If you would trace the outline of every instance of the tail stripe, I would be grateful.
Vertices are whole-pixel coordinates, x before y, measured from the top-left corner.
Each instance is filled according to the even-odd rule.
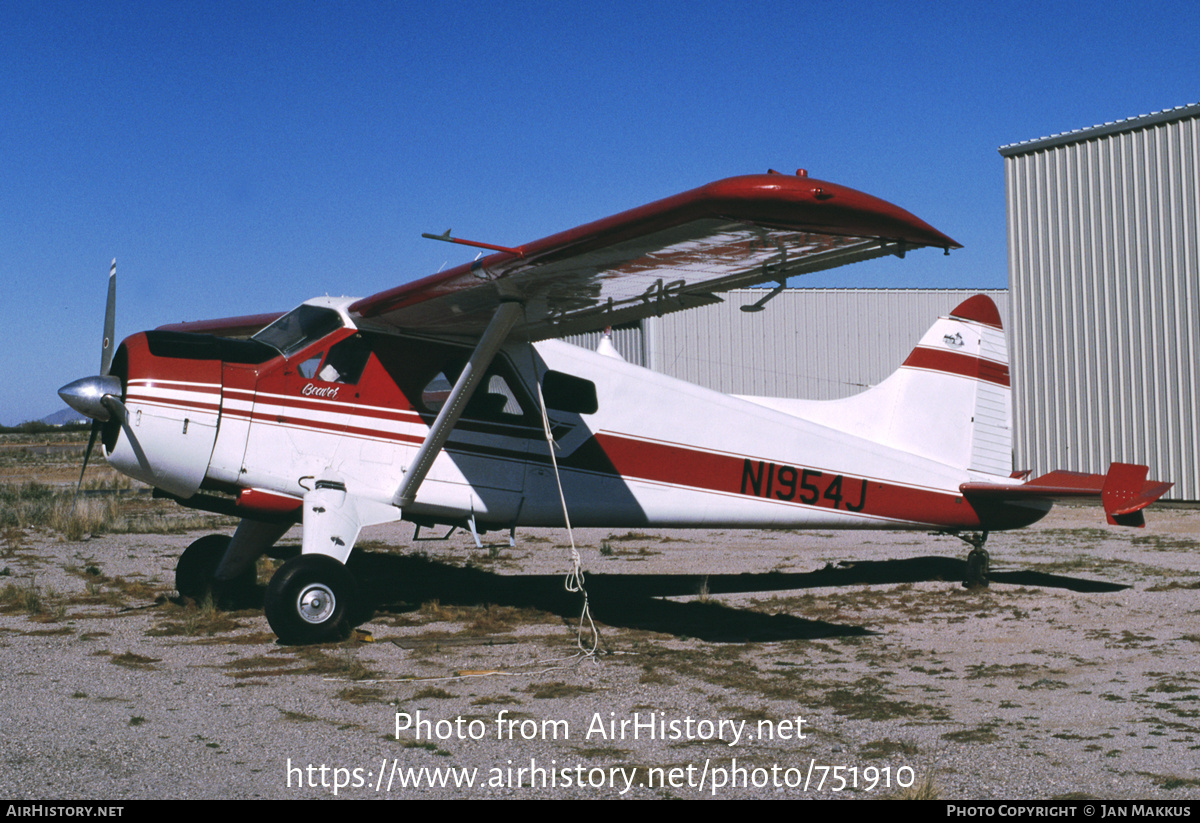
[[[1009,369],[1007,363],[999,363],[964,354],[941,349],[916,347],[905,361],[902,366],[975,378],[1005,387],[1010,387]]]

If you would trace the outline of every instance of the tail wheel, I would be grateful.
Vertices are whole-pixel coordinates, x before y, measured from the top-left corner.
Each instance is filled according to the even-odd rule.
[[[345,566],[328,556],[312,554],[298,556],[286,562],[271,579],[265,598],[265,612],[270,626],[282,643],[299,644],[335,641],[347,638],[353,627],[352,619],[359,599],[357,582]]]
[[[207,596],[211,595],[216,605],[222,608],[236,608],[248,600],[256,585],[256,570],[252,565],[232,580],[218,583],[213,577],[229,546],[231,538],[225,535],[212,534],[198,539],[189,545],[179,559],[176,569],[176,590],[184,597],[200,602]]]
[[[988,552],[980,546],[968,553],[966,577],[962,585],[967,588],[984,588],[989,586],[988,575],[990,568],[990,557]]]

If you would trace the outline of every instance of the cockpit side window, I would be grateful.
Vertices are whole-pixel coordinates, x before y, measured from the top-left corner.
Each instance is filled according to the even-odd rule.
[[[332,309],[308,305],[302,305],[278,319],[252,336],[252,339],[269,345],[283,355],[289,356],[343,326],[340,314]]]
[[[370,345],[361,335],[356,334],[339,342],[333,346],[316,376],[322,381],[355,384],[360,378],[371,353]]]
[[[315,376],[323,358],[324,352],[319,352],[307,358],[297,366],[297,370],[301,377],[309,380]]]

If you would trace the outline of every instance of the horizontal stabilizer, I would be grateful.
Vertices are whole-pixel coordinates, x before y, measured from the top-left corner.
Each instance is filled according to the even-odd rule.
[[[1142,510],[1162,496],[1172,487],[1173,483],[1147,480],[1149,469],[1144,466],[1115,463],[1111,465],[1102,490],[1102,501],[1109,523],[1115,525],[1131,525],[1141,527],[1145,524]]]
[[[1174,485],[1170,482],[1147,480],[1149,467],[1132,464],[1112,463],[1106,475],[1064,471],[1054,471],[1019,485],[979,482],[961,484],[960,489],[967,498],[1017,502],[1021,500],[1040,499],[1052,501],[1077,498],[1100,497],[1109,524],[1142,527],[1145,522],[1142,510],[1157,500]]]

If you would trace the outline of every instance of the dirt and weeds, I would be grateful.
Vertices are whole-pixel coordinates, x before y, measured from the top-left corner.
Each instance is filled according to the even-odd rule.
[[[586,567],[590,619],[581,615],[583,596],[564,589],[568,545],[560,531],[540,530],[478,549],[469,538],[413,544],[402,525],[375,531],[364,545],[377,613],[344,642],[304,647],[278,644],[258,607],[231,612],[180,598],[173,588],[174,564],[186,544],[209,531],[232,532],[233,521],[196,515],[105,478],[83,500],[103,503],[79,528],[62,518],[75,482],[53,465],[52,482],[22,477],[0,487],[0,655],[7,673],[0,686],[6,721],[2,774],[9,797],[328,797],[334,790],[307,766],[364,770],[359,785],[339,787],[339,797],[856,797],[1200,799],[1200,601],[1200,511],[1167,507],[1150,511],[1146,531],[1100,528],[1097,509],[1060,509],[1032,530],[992,537],[992,586],[972,591],[960,585],[963,546],[951,538],[903,533],[580,530],[576,535]],[[477,769],[476,787],[377,787],[378,772],[410,769]],[[598,785],[533,785],[552,764]],[[28,472],[38,461],[15,450],[0,456],[0,471]],[[263,585],[279,561],[260,560]],[[70,450],[60,442],[47,444],[54,459]],[[720,773],[747,782],[715,787]]]

